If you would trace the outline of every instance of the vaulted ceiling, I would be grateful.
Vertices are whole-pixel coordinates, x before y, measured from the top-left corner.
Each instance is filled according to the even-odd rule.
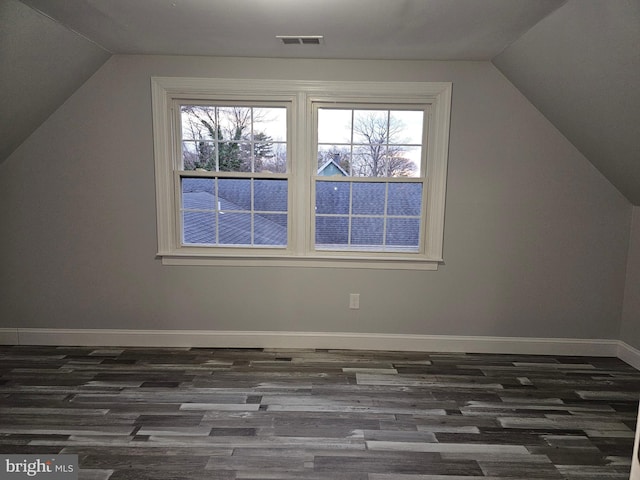
[[[158,54],[227,56],[491,61],[634,205],[640,205],[640,21],[640,1],[634,0],[321,0],[90,0],[0,0],[0,137],[0,162],[6,158],[113,54]],[[319,45],[283,45],[277,35],[324,35]]]

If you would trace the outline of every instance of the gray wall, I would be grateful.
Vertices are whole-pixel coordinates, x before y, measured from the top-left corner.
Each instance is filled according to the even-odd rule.
[[[621,332],[621,340],[634,347],[640,350],[640,207],[634,207],[629,251],[627,269],[627,277],[624,301],[623,317]]]
[[[0,238],[1,327],[27,327],[268,330],[596,338],[619,338],[632,205],[488,62],[325,61],[153,56],[114,56],[0,166],[0,222],[4,231]],[[162,266],[156,257],[155,202],[150,93],[150,75],[347,80],[450,81],[454,83],[445,234],[445,264],[436,272],[261,267],[255,268]],[[349,292],[361,293],[361,310],[348,310]]]

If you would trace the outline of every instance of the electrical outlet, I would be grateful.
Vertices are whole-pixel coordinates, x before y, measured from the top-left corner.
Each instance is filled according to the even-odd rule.
[[[352,309],[359,309],[360,307],[360,294],[358,293],[351,293],[349,296],[349,308]]]

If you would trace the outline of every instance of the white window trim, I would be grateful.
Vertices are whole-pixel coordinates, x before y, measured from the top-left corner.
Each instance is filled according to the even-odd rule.
[[[158,244],[158,256],[167,265],[298,266],[360,268],[378,268],[435,270],[443,260],[444,219],[452,84],[447,82],[358,82],[187,78],[176,77],[153,77],[151,81],[156,189]],[[310,252],[311,215],[310,211],[313,176],[311,170],[314,157],[312,106],[317,102],[370,102],[373,97],[379,103],[430,104],[430,112],[426,158],[428,175],[425,185],[425,248],[422,254],[368,254],[348,252]],[[292,217],[289,224],[295,226],[289,234],[290,244],[287,249],[240,249],[201,247],[185,247],[181,245],[176,216],[179,201],[175,186],[176,154],[173,103],[176,99],[208,99],[218,100],[255,101],[265,100],[282,101],[291,103],[290,118],[292,127],[288,133],[288,150],[290,179],[289,196],[290,204],[300,207],[289,211]]]

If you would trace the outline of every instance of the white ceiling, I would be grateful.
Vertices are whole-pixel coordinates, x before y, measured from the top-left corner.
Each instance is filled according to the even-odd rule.
[[[73,0],[22,0],[27,4],[93,41],[112,53],[230,56],[333,58],[377,58],[448,60],[490,60],[544,17],[563,4],[565,0]],[[302,45],[284,46],[276,39],[276,35],[325,35],[324,44],[317,46]]]

